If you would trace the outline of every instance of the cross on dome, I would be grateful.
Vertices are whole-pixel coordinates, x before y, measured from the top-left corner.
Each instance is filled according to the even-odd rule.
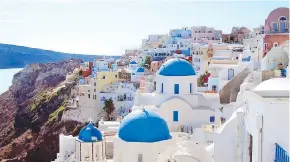
[[[93,122],[93,121],[91,117],[87,120],[91,123]]]

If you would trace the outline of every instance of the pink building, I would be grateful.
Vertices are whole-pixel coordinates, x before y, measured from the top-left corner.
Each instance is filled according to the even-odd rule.
[[[220,39],[222,36],[222,31],[220,30],[214,30],[214,28],[210,28],[205,26],[196,26],[191,28],[192,30],[192,35],[193,43],[203,43],[216,42],[220,41]]]
[[[289,28],[289,8],[277,8],[270,13],[265,21],[265,33],[283,33],[288,32]]]
[[[289,8],[277,8],[270,13],[265,21],[264,29],[265,29],[264,46],[264,57],[270,49],[274,46],[278,46],[282,44],[286,41],[289,40],[289,25],[290,27],[289,18]]]
[[[155,73],[158,71],[161,66],[165,61],[166,60],[161,60],[163,61],[152,61],[150,67],[150,72]]]

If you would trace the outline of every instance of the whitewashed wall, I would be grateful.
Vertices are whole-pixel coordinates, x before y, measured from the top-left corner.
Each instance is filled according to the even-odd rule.
[[[138,154],[142,154],[143,156],[143,162],[153,162],[157,161],[158,155],[163,151],[169,146],[172,145],[172,140],[168,140],[152,143],[148,143],[130,142],[126,142],[117,137],[115,138],[114,147],[114,161],[117,162],[137,162],[138,160]]]
[[[210,120],[209,120],[211,115],[214,115],[214,110],[212,110],[192,109],[191,106],[182,100],[177,98],[173,98],[173,99],[167,101],[162,104],[157,111],[160,116],[164,119],[165,119],[168,125],[170,131],[174,132],[179,131],[180,131],[181,126],[185,125],[194,127],[195,128],[201,127],[204,124],[210,124]],[[173,111],[178,111],[178,121],[176,122],[173,121]]]
[[[192,85],[192,92],[193,94],[197,92],[197,78],[194,74],[194,76],[167,76],[157,75],[156,78],[156,91],[159,93],[161,93],[161,85],[163,82],[163,93],[165,94],[169,94],[173,95],[174,93],[174,84],[179,84],[179,94],[190,94],[190,82]]]
[[[272,159],[274,159],[275,149],[275,143],[277,143],[282,147],[289,153],[289,121],[289,102],[286,101],[282,102],[272,102],[268,103],[266,107],[263,107],[263,136],[262,142],[263,140],[262,147],[262,161],[265,162],[272,162],[271,158]]]
[[[59,156],[60,154],[59,158],[61,162],[62,161],[66,160],[69,156],[69,155],[73,155],[71,154],[75,153],[75,144],[76,138],[72,136],[66,136],[62,134],[60,134],[59,137]]]

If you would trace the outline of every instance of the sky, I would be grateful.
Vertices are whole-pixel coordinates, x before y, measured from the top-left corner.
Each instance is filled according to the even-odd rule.
[[[137,1],[123,0],[0,0],[0,43],[14,44],[71,53],[93,54],[120,55],[124,53],[125,49],[139,48],[143,39],[147,39],[149,34],[168,34],[169,30],[185,27],[198,26],[209,26],[219,30],[223,30],[223,33],[230,33],[232,26],[245,26],[251,29],[263,25],[265,20],[271,11],[279,7],[289,7],[289,2],[285,1],[211,1],[204,0],[202,1],[186,0],[141,0]]]

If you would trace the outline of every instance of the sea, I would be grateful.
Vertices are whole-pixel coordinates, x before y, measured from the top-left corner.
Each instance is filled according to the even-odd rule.
[[[9,89],[9,88],[12,84],[12,80],[14,75],[15,74],[23,69],[24,68],[15,68],[11,69],[0,69],[0,94],[1,94]]]

